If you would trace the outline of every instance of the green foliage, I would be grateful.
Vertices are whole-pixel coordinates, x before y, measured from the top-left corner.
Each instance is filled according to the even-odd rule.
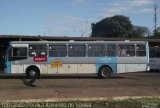
[[[145,38],[150,39],[160,39],[160,33],[156,34],[158,35],[149,35]]]
[[[134,26],[132,31],[132,35],[130,36],[133,36],[135,38],[145,38],[145,36],[149,36],[150,32],[148,28],[147,27],[139,26]]]
[[[150,34],[149,29],[147,27],[137,26],[133,26],[131,22],[128,17],[121,15],[117,15],[112,17],[106,18],[96,23],[92,23],[92,33],[91,37],[99,37],[116,38],[144,38],[145,36]]]

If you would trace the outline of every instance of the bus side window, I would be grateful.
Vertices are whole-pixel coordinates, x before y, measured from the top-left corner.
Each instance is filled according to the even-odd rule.
[[[118,45],[118,56],[122,57],[127,55],[127,48],[126,50],[125,45]]]
[[[106,56],[116,56],[116,45],[107,45]]]
[[[63,45],[49,45],[49,57],[66,57],[67,55],[67,46],[62,44]]]
[[[40,56],[47,56],[47,49],[48,49],[46,44],[30,44],[29,46],[29,50],[28,54],[29,52],[29,57]]]
[[[146,56],[146,50],[145,45],[137,45],[136,48],[136,56]]]
[[[131,56],[135,56],[135,45],[126,45],[126,50],[127,48],[126,55],[126,56],[130,57]]]
[[[12,48],[12,56],[15,57],[26,57],[27,55],[27,48],[23,47],[25,48],[21,47],[16,47]]]
[[[90,45],[92,44],[88,45],[88,57],[104,57],[105,55],[106,48],[105,44],[101,44],[93,45],[94,44]]]
[[[118,45],[118,56],[123,57],[128,57],[135,56],[135,45],[131,44],[128,44],[124,45]]]
[[[13,48],[12,52],[13,50],[13,55],[11,56],[15,57],[18,56],[17,51],[18,51],[17,48]]]
[[[85,57],[86,55],[86,46],[84,45],[71,45],[71,43],[68,47],[68,56],[71,57]]]

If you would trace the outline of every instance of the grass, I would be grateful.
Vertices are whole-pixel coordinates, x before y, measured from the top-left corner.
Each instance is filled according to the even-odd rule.
[[[113,99],[95,100],[74,100],[68,101],[70,100],[65,101],[47,102],[2,102],[0,105],[0,107],[5,108],[160,108],[160,98],[152,97],[153,98],[149,98],[145,97],[147,98],[139,98],[135,99],[131,98],[125,99],[120,99],[115,100]]]

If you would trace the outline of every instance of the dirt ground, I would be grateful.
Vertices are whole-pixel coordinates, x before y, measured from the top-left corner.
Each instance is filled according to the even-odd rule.
[[[107,79],[100,79],[95,75],[71,75],[55,76],[57,75],[51,76],[43,76],[34,83],[35,86],[28,86],[24,85],[22,79],[24,77],[18,76],[12,76],[6,75],[0,72],[0,101],[12,100],[31,99],[41,99],[62,98],[95,98],[104,97],[125,96],[160,96],[160,72],[146,72],[130,73],[114,75],[111,78]]]

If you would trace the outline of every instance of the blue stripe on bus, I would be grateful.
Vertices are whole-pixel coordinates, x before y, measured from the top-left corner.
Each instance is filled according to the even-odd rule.
[[[96,72],[97,74],[101,66],[106,65],[110,66],[112,69],[113,73],[116,73],[117,71],[117,57],[96,57]]]
[[[5,73],[10,74],[11,74],[11,61],[6,61],[5,64],[6,64],[6,68],[4,70]]]
[[[50,63],[54,61],[54,58],[52,57],[48,57],[47,62],[48,63]]]

